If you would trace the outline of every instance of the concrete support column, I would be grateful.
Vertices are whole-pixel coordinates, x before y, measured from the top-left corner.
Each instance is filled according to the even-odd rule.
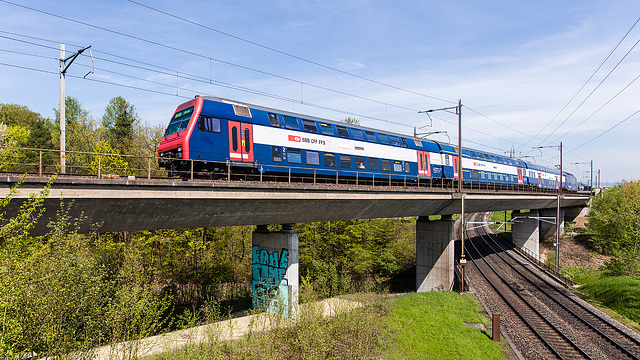
[[[545,221],[541,220],[540,225],[540,233],[543,238],[548,235],[552,235],[555,240],[555,232],[556,226],[553,222],[553,218]],[[556,218],[557,214],[557,208],[553,208],[549,209],[540,209],[539,211],[540,217],[545,217]],[[565,212],[564,208],[560,208],[560,234],[564,234],[564,216]]]
[[[512,226],[512,239],[515,247],[528,253],[538,259],[539,257],[540,223],[538,219],[539,214],[537,210],[532,210],[527,214],[519,214],[513,217],[523,217],[515,220]]]
[[[443,215],[441,220],[431,221],[426,217],[419,217],[416,223],[416,284],[417,292],[440,291],[446,291],[452,289],[454,282],[454,222],[451,217]]]
[[[286,317],[296,317],[298,310],[299,277],[298,268],[298,236],[291,224],[283,225],[281,232],[269,232],[265,226],[260,226],[252,233],[252,307],[257,308]]]

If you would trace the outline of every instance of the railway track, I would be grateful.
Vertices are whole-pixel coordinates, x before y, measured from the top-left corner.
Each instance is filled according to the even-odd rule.
[[[492,312],[500,312],[503,320],[505,330],[523,356],[534,359],[640,359],[640,342],[637,335],[617,324],[563,288],[556,284],[535,266],[520,258],[497,242],[494,237],[487,232],[486,228],[482,227],[468,232],[469,241],[465,247],[474,265],[468,275],[479,296]],[[482,214],[471,214],[469,221],[481,221]]]

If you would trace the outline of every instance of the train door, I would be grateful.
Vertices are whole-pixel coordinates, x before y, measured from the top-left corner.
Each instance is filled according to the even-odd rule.
[[[541,188],[543,187],[542,178],[541,173],[538,173],[538,187]]]
[[[459,177],[459,173],[458,156],[452,156],[453,162],[453,168],[454,178],[458,179]]]
[[[252,124],[242,123],[240,122],[228,121],[229,133],[229,157],[231,161],[254,162],[253,141]]]
[[[430,156],[429,152],[423,151],[417,151],[418,161],[418,172],[419,176],[431,177],[431,171]]]
[[[523,169],[521,168],[517,168],[518,184],[523,184]]]

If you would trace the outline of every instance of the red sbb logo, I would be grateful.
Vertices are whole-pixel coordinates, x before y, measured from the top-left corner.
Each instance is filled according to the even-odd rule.
[[[297,142],[301,142],[301,138],[300,136],[292,135],[288,135],[288,140],[290,141]]]

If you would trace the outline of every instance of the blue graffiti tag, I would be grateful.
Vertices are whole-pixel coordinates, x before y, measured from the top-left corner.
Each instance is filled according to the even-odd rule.
[[[262,310],[280,314],[284,316],[288,316],[288,308],[287,303],[281,303],[288,300],[288,281],[284,278],[289,261],[289,251],[284,248],[280,252],[276,251],[271,253],[265,249],[261,249],[257,245],[252,247],[252,261],[253,307],[262,309]]]

